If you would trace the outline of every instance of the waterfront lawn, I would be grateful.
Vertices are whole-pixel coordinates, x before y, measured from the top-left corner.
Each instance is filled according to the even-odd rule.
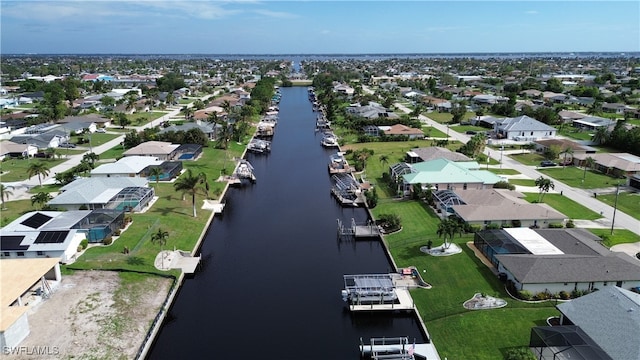
[[[591,232],[603,239],[603,244],[609,248],[617,244],[630,243],[640,242],[640,236],[626,229],[614,229],[613,236],[611,233],[611,229],[597,228],[592,229],[587,229]]]
[[[564,183],[569,186],[577,188],[593,189],[596,188],[603,188],[615,186],[619,179],[607,175],[597,171],[587,170],[585,177],[584,168],[580,168],[572,166],[568,166],[564,168],[560,167],[552,168],[539,168],[538,171],[545,174],[554,179]],[[582,183],[583,177],[584,179],[584,183]]]
[[[537,166],[539,165],[541,161],[545,160],[543,156],[541,154],[535,153],[526,153],[522,154],[515,154],[509,155],[511,158],[525,165]]]
[[[69,265],[69,269],[97,269],[126,270],[166,274],[154,267],[154,259],[160,250],[159,246],[151,243],[151,237],[159,228],[170,233],[164,249],[180,249],[189,251],[193,249],[211,214],[210,210],[200,209],[205,196],[199,195],[196,198],[197,218],[192,216],[192,204],[190,195],[183,200],[181,194],[176,192],[173,187],[173,183],[153,182],[149,184],[156,189],[157,202],[144,213],[126,214],[131,216],[133,221],[127,229],[109,246],[96,245],[90,248],[74,263]],[[203,149],[203,155],[198,161],[185,161],[183,167],[192,169],[195,174],[202,172],[206,174],[211,187],[209,194],[211,198],[219,198],[224,188],[225,183],[214,181],[220,176],[221,168],[226,167],[230,173],[234,164],[230,159],[234,157],[239,158],[244,149],[244,145],[230,142],[228,151],[208,147]],[[129,250],[129,254],[125,255],[123,251],[126,246]],[[176,276],[180,271],[170,271]]]
[[[489,171],[499,175],[518,175],[521,173],[517,171],[518,170],[507,168],[502,168],[504,169],[496,168],[488,168]]]
[[[554,209],[566,215],[569,219],[593,220],[601,218],[601,215],[582,205],[560,194],[548,194],[550,193],[544,195],[543,199],[543,203],[546,203]],[[537,201],[540,193],[523,193],[526,200],[532,203]]]
[[[617,205],[617,209],[639,220],[640,220],[640,193],[620,192],[618,196]],[[616,203],[616,197],[615,192],[614,194],[598,195],[597,199],[613,207]]]
[[[397,267],[416,266],[426,282],[432,285],[432,289],[417,289],[412,291],[412,296],[441,357],[461,359],[492,359],[503,358],[506,350],[512,347],[527,346],[531,327],[543,324],[546,318],[557,314],[552,303],[528,304],[515,301],[508,297],[503,286],[489,268],[480,262],[465,243],[473,239],[472,235],[456,236],[453,241],[464,250],[461,254],[443,257],[433,257],[423,253],[418,249],[432,239],[434,247],[442,244],[442,239],[436,235],[439,220],[428,206],[418,201],[403,201],[385,200],[372,210],[375,215],[386,213],[397,213],[402,220],[403,229],[399,233],[384,236]],[[461,304],[472,297],[478,291],[507,300],[510,305],[501,309],[478,311],[465,310]]]

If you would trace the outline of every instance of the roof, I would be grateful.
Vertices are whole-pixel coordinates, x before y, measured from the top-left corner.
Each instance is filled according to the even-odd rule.
[[[419,129],[413,128],[400,124],[391,125],[389,129],[383,132],[387,135],[424,135],[423,131]]]
[[[617,121],[613,120],[599,117],[590,116],[588,117],[584,117],[580,119],[577,119],[573,120],[573,123],[585,125],[593,127],[600,127],[602,126],[609,127],[615,123]]]
[[[22,153],[28,150],[29,147],[34,145],[28,144],[21,144],[15,143],[11,141],[0,141],[0,154],[17,153]]]
[[[122,154],[126,157],[134,155],[147,155],[145,156],[154,155],[166,155],[170,154],[180,146],[177,144],[172,144],[168,142],[154,141],[148,141],[143,143],[142,143],[137,146],[126,151]]]
[[[518,193],[511,194],[493,189],[475,190],[469,189],[467,190],[457,191],[456,194],[466,205],[455,205],[451,207],[459,217],[468,222],[487,220],[491,221],[496,220],[525,220],[529,219],[538,220],[554,220],[561,221],[569,217],[543,204],[532,204],[516,197]]]
[[[552,131],[554,132],[558,130],[550,126],[528,116],[524,115],[519,117],[511,118],[507,118],[496,120],[497,128],[498,130],[510,132],[517,131]]]
[[[536,143],[543,146],[548,147],[554,146],[554,145],[559,147],[563,150],[569,148],[575,151],[594,152],[598,150],[594,148],[589,146],[583,145],[568,139],[559,138],[555,139],[548,139],[533,141]]]
[[[583,330],[587,334],[609,355],[614,359],[640,359],[640,308],[640,295],[615,286],[608,286],[599,290],[562,304],[557,305],[558,310]]]
[[[158,160],[157,158],[149,156],[126,156],[115,162],[101,165],[91,171],[91,175],[116,174],[138,174],[146,168],[153,165],[161,165],[165,160]],[[180,146],[178,145],[174,149]]]
[[[27,258],[23,259],[2,259],[0,262],[0,299],[1,303],[0,320],[0,332],[4,332],[24,313],[31,308],[27,306],[9,306],[22,294],[26,291],[60,261],[56,258]]]
[[[495,256],[500,262],[520,283],[550,283],[595,282],[640,281],[640,266],[633,263],[634,259],[624,253],[612,253],[605,256],[553,255],[511,254]]]
[[[145,187],[148,183],[147,178],[127,177],[93,177],[91,178],[84,178],[78,179],[60,189],[62,192],[48,203],[51,205],[74,204],[102,204],[106,203],[117,194],[124,189],[130,187]]]
[[[472,160],[462,153],[454,152],[446,148],[440,147],[426,147],[424,148],[415,148],[410,150],[414,153],[424,161],[427,161],[435,159],[442,158],[447,159],[453,161],[467,161]]]
[[[597,154],[592,154],[591,157],[595,160],[597,164],[608,167],[630,172],[640,172],[640,157],[627,153],[599,153]]]
[[[410,184],[419,184],[460,183],[475,183],[494,184],[502,180],[500,177],[486,170],[471,170],[472,164],[475,164],[475,168],[480,168],[476,162],[467,162],[461,163],[455,162],[445,159],[434,159],[436,160],[426,161],[412,165],[413,173],[403,175],[404,181]]]

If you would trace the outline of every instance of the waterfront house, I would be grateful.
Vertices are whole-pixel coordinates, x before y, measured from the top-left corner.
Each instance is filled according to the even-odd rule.
[[[147,141],[127,150],[122,155],[126,157],[133,156],[144,156],[155,157],[161,160],[172,160],[176,157],[179,144],[172,144],[168,142],[156,141]]]
[[[540,293],[557,294],[562,291],[569,293],[576,291],[592,291],[610,286],[629,288],[640,286],[640,263],[628,254],[621,252],[613,252],[602,246],[600,238],[584,229],[533,229],[520,227],[495,230],[484,230],[476,233],[473,244],[494,266],[504,279],[511,282],[516,291],[528,291],[534,295]]]
[[[380,128],[386,136],[394,137],[395,136],[404,136],[409,138],[407,139],[419,139],[424,138],[424,133],[421,129],[411,128],[407,126],[400,124],[396,124],[391,126],[381,126]]]
[[[149,180],[144,177],[93,177],[89,178],[79,178],[61,188],[60,193],[47,203],[50,207],[58,209],[73,210],[86,209],[90,210],[99,209],[118,209],[123,210],[126,206],[127,210],[135,211],[139,211],[143,209],[148,205],[155,195],[154,189],[148,186]]]

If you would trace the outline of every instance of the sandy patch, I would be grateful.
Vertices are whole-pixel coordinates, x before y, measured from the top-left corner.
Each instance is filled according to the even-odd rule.
[[[123,281],[117,272],[103,271],[78,271],[71,275],[63,275],[61,283],[56,287],[50,298],[43,301],[30,310],[28,317],[31,332],[19,347],[45,347],[56,352],[54,358],[61,359],[131,359],[135,357],[157,312],[165,299],[172,280],[153,276],[144,277],[125,275],[128,280]],[[7,359],[52,359],[52,354],[41,356],[32,354],[6,356]]]

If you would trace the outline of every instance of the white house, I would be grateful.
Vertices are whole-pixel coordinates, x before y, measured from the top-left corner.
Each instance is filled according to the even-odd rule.
[[[91,171],[91,177],[147,177],[142,171],[151,166],[158,166],[165,162],[156,157],[146,156],[126,156],[115,162],[101,165],[92,170]]]
[[[509,139],[519,141],[533,141],[544,138],[551,138],[556,137],[557,129],[525,115],[513,118],[496,119],[494,126],[494,131],[499,138]]]

